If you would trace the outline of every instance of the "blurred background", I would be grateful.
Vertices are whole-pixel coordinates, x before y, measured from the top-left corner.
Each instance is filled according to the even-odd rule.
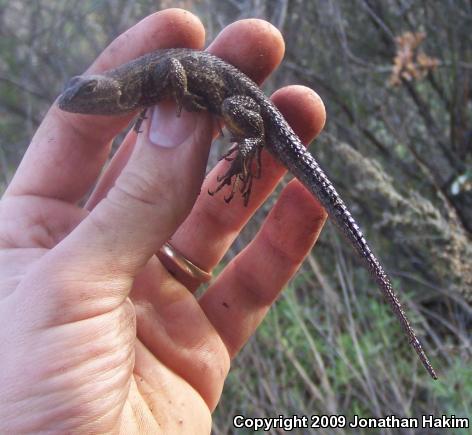
[[[69,77],[81,73],[112,39],[150,13],[168,7],[183,7],[198,15],[206,27],[208,44],[226,24],[248,17],[264,18],[280,29],[286,40],[286,59],[263,88],[269,94],[280,86],[296,83],[310,86],[322,96],[329,116],[325,130],[310,148],[344,197],[394,281],[407,312],[441,379],[432,381],[405,340],[399,326],[376,287],[332,226],[327,225],[315,250],[273,308],[256,335],[235,361],[214,419],[214,434],[231,433],[233,415],[260,416],[331,414],[370,417],[400,416],[415,417],[424,414],[467,416],[472,415],[472,386],[471,341],[472,319],[472,4],[470,0],[423,1],[419,0],[304,0],[193,0],[184,1],[116,0],[55,0],[13,1],[0,0],[0,193],[7,186],[37,126]],[[277,195],[271,196],[232,247],[226,262],[255,235]],[[225,141],[214,146],[211,165],[228,145]],[[403,429],[384,430],[376,433],[437,433]],[[343,430],[320,429],[319,433],[347,433]]]

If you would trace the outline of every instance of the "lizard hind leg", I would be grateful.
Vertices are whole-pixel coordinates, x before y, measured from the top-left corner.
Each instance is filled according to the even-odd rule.
[[[245,96],[235,96],[227,98],[223,101],[221,110],[223,118],[227,127],[231,134],[231,141],[237,143],[221,158],[232,162],[227,172],[218,178],[218,182],[220,183],[214,191],[208,191],[212,195],[227,185],[232,185],[231,194],[224,199],[228,202],[234,197],[235,192],[239,189],[242,196],[245,206],[248,204],[252,187],[253,178],[259,178],[261,174],[261,151],[265,143],[263,119],[260,114],[259,106],[252,98]],[[256,162],[256,169],[254,172],[253,165],[254,159]],[[238,153],[234,157],[230,157],[236,152]]]

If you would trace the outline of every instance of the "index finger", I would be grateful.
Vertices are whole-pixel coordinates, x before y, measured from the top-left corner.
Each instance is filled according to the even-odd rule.
[[[35,195],[54,198],[70,202],[77,202],[87,193],[95,182],[108,156],[112,139],[130,122],[134,114],[109,117],[94,115],[80,115],[63,112],[54,104],[50,109],[37,131],[5,195]],[[203,26],[197,17],[183,9],[168,9],[149,16],[116,38],[99,56],[86,73],[95,73],[107,70],[159,48],[182,47],[203,48],[205,33]]]

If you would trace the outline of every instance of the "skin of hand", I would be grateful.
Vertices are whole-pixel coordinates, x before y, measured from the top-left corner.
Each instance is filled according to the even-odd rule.
[[[206,113],[185,113],[177,120],[173,103],[162,103],[145,122],[140,135],[130,132],[104,171],[112,140],[129,122],[132,115],[116,117],[68,114],[52,106],[39,128],[0,204],[0,433],[210,433],[212,412],[218,403],[231,361],[256,329],[288,280],[293,276],[314,243],[326,218],[324,210],[296,180],[287,185],[254,240],[224,268],[198,301],[193,294],[199,283],[178,274],[172,276],[155,255],[168,239],[186,257],[205,270],[212,271],[255,210],[266,199],[286,171],[267,154],[263,153],[263,177],[255,182],[249,206],[244,208],[240,197],[226,205],[222,195],[211,197],[205,193],[216,184],[216,176],[224,172],[228,162],[223,161],[203,180],[214,127],[212,118]],[[203,48],[204,28],[195,16],[178,8],[152,14],[120,36],[98,57],[87,73],[104,71],[158,48],[182,47]],[[226,27],[207,50],[231,62],[259,83],[282,61],[284,46],[282,36],[273,26],[260,20],[243,20]],[[312,90],[299,86],[291,86],[278,91],[271,97],[302,140],[309,142],[321,131],[326,117],[322,101]],[[84,206],[82,200],[96,187]]]

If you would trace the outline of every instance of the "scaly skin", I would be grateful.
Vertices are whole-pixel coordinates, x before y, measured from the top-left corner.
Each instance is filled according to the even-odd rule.
[[[224,157],[233,161],[228,172],[219,178],[220,183],[214,193],[226,185],[233,185],[231,193],[225,200],[230,201],[238,187],[246,204],[249,199],[253,178],[257,178],[260,172],[260,152],[263,146],[290,171],[323,205],[331,218],[361,258],[387,300],[427,371],[436,380],[436,374],[410,324],[393,289],[390,281],[382,266],[369,247],[361,231],[334,187],[314,158],[306,149],[281,114],[255,83],[236,68],[215,56],[205,52],[188,49],[161,50],[148,54],[101,75],[76,77],[71,80],[59,100],[59,107],[65,111],[88,114],[115,115],[147,108],[166,98],[172,98],[178,103],[178,115],[183,108],[191,111],[206,110],[223,118],[237,145]],[[253,170],[254,158],[257,166],[256,174]]]

